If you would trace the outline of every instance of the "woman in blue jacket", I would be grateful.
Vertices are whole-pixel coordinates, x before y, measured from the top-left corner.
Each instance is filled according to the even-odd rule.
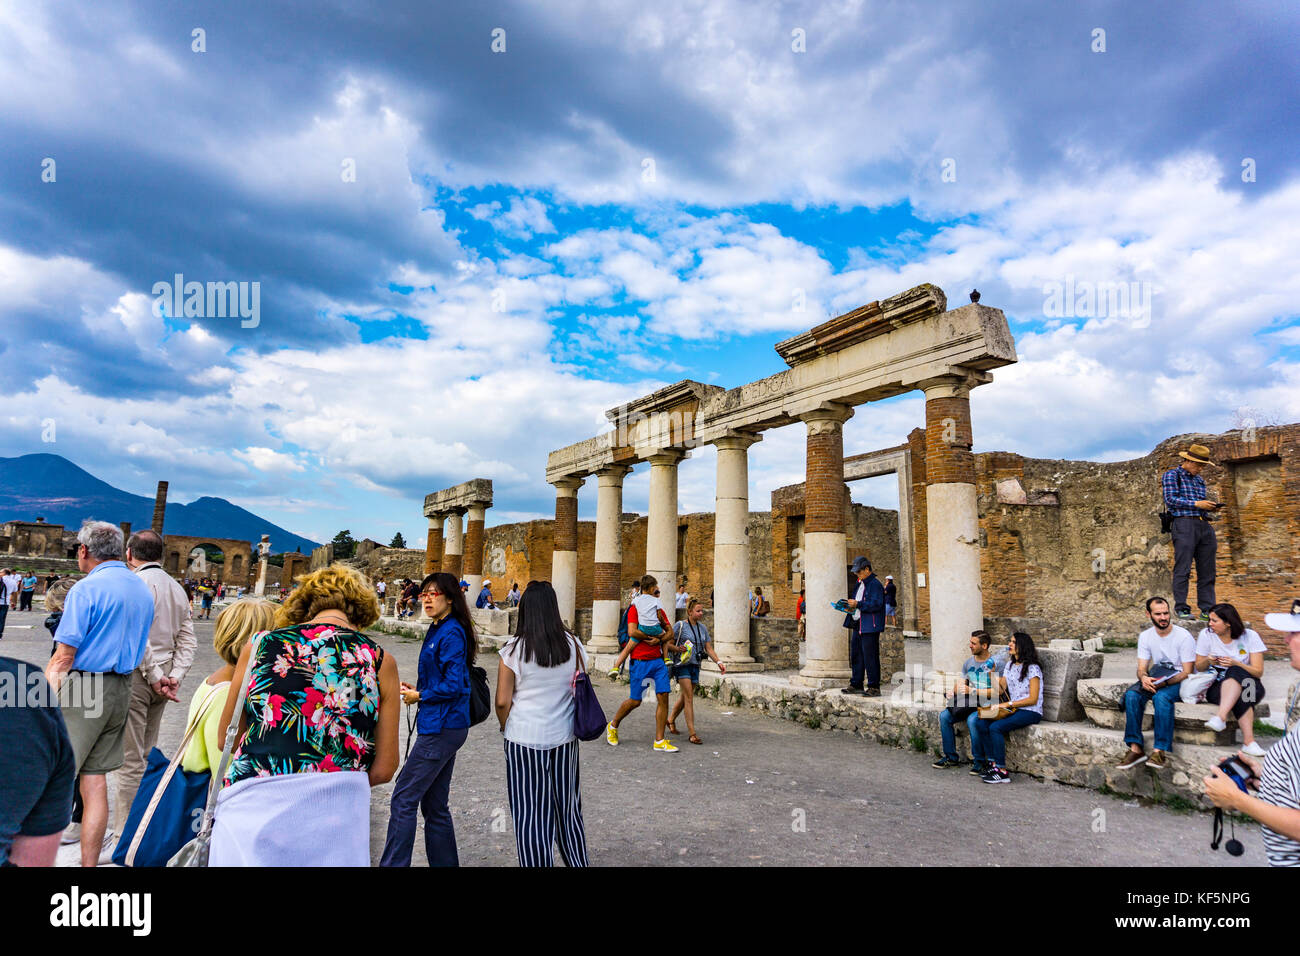
[[[380,866],[410,866],[416,827],[416,810],[424,810],[426,850],[429,866],[458,866],[458,857],[448,797],[456,753],[465,742],[470,724],[469,700],[470,696],[469,666],[476,660],[476,644],[468,607],[456,577],[444,572],[428,575],[421,584],[420,598],[425,614],[432,619],[419,654],[417,686],[401,683],[402,699],[408,704],[418,703],[417,738],[398,777],[394,790],[385,845]]]

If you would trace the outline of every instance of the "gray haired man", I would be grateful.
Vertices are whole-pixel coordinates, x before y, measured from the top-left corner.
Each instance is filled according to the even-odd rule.
[[[133,673],[128,717],[124,733],[124,762],[117,776],[116,831],[122,832],[146,765],[147,755],[157,743],[163,711],[168,701],[179,701],[178,688],[193,662],[197,644],[192,622],[190,604],[183,588],[160,565],[164,546],[162,537],[151,529],[132,534],[126,550],[126,563],[147,586],[152,594],[154,615],[143,660]]]
[[[77,563],[85,577],[69,592],[55,636],[55,651],[46,669],[46,679],[60,695],[60,705],[71,742],[84,804],[80,839],[82,867],[93,867],[110,857],[115,834],[107,830],[109,808],[106,774],[123,766],[123,737],[128,714],[132,674],[143,658],[155,609],[149,588],[123,564],[123,535],[118,525],[88,520],[78,534]]]

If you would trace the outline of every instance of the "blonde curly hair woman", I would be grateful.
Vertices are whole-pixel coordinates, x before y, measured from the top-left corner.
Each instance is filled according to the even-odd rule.
[[[238,747],[233,753],[218,802],[211,847],[211,865],[308,865],[369,866],[369,788],[390,781],[398,765],[398,676],[395,660],[362,631],[379,619],[377,596],[360,571],[336,564],[304,576],[275,614],[273,630],[255,635],[243,649],[234,668],[231,687],[247,682],[246,702],[238,718]],[[235,719],[236,694],[228,698],[222,711],[221,734]],[[284,822],[307,812],[314,823],[308,831]]]

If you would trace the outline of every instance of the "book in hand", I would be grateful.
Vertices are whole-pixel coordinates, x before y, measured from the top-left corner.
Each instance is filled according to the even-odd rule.
[[[843,613],[851,613],[852,609],[848,606],[847,599],[841,599],[832,603],[831,607],[838,612]]]

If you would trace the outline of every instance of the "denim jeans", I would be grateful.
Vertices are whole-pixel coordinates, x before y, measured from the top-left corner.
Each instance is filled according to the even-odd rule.
[[[994,765],[1005,769],[1006,759],[1006,750],[1005,735],[1015,729],[1035,724],[1041,720],[1041,714],[1027,710],[1017,710],[1009,716],[998,720],[978,719],[976,725],[982,749]]]
[[[1153,698],[1154,730],[1154,749],[1168,753],[1172,748],[1174,729],[1175,706],[1179,699],[1180,691],[1178,684],[1160,686],[1153,695],[1143,689],[1140,682],[1134,684],[1126,691],[1124,699],[1126,716],[1125,743],[1142,747],[1144,743],[1142,728],[1143,713],[1147,702]]]
[[[952,709],[945,707],[940,713],[939,717],[942,740],[943,754],[951,760],[958,760],[953,723]],[[981,762],[985,760],[983,746],[977,730],[978,714],[978,709],[972,708],[964,720],[969,732],[971,744],[971,754],[973,762]]]
[[[449,791],[456,753],[467,739],[468,728],[448,729],[436,734],[420,734],[399,774],[392,797],[389,823],[380,867],[409,867],[415,838],[417,809],[423,810],[426,852],[429,867],[459,866],[453,823],[448,804]]]

